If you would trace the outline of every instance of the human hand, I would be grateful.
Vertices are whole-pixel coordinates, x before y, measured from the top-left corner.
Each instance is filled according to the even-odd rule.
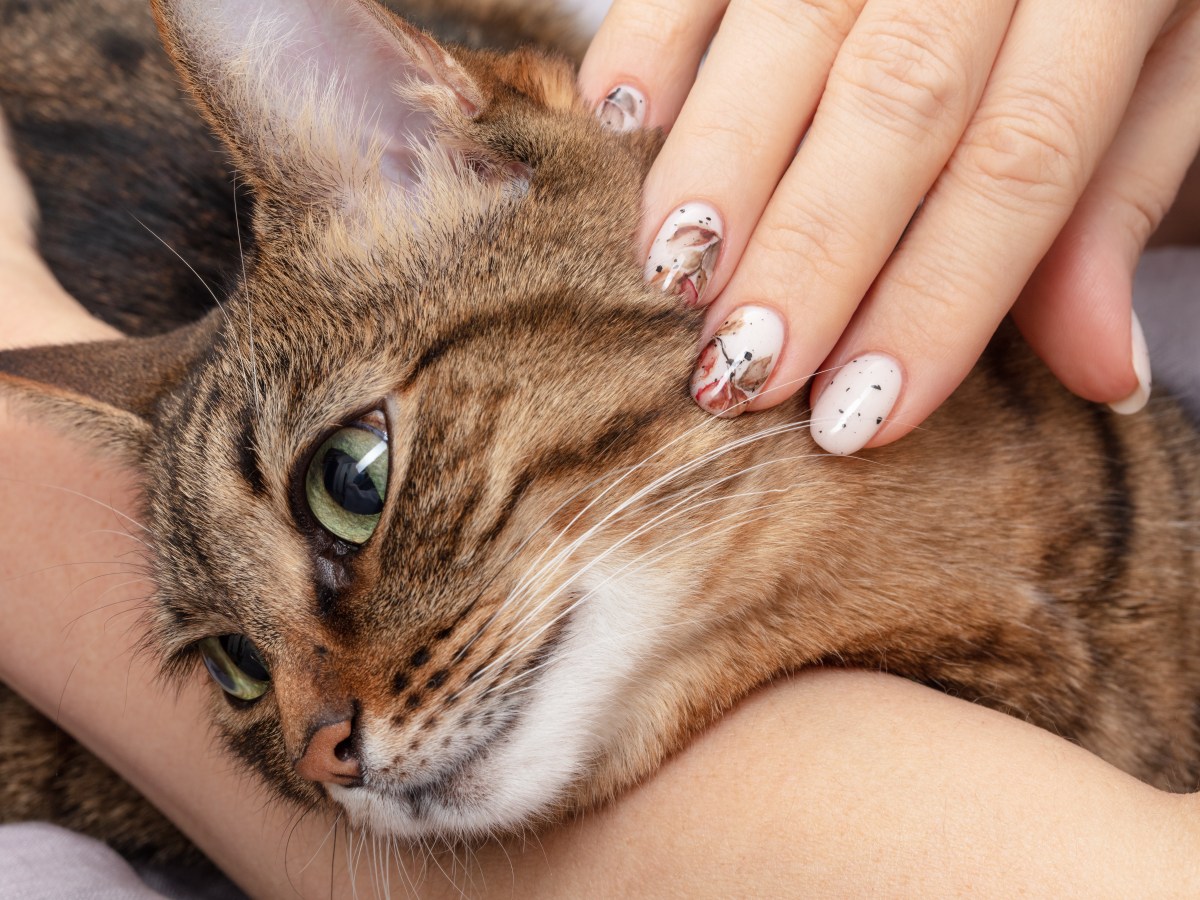
[[[670,126],[671,132],[647,180],[643,234],[648,278],[692,304],[709,304],[702,357],[691,387],[701,407],[721,416],[774,406],[796,392],[814,370],[812,434],[826,450],[844,454],[894,441],[921,423],[966,376],[1009,308],[1030,343],[1067,387],[1086,398],[1132,413],[1149,398],[1150,374],[1145,342],[1131,307],[1132,272],[1141,250],[1175,195],[1200,142],[1200,3],[1157,0],[1109,4],[992,0],[967,4],[942,0],[841,0],[807,3],[751,0],[616,0],[582,65],[581,86],[608,127]]]

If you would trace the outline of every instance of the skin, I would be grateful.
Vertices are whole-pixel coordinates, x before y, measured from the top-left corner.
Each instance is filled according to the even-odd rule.
[[[0,405],[0,506],[0,572],[6,624],[0,632],[0,677],[97,753],[152,800],[252,896],[349,896],[352,886],[366,894],[382,876],[401,893],[415,877],[419,896],[620,897],[770,895],[1012,896],[1019,892],[1060,896],[1197,895],[1200,891],[1200,796],[1163,795],[1044,731],[891,677],[857,672],[810,672],[763,688],[666,766],[655,778],[602,811],[529,838],[488,843],[464,862],[442,855],[435,864],[405,848],[395,849],[387,874],[377,874],[368,854],[356,868],[347,862],[344,832],[330,842],[331,818],[272,805],[216,748],[206,725],[204,692],[215,690],[200,673],[177,693],[159,687],[151,660],[130,651],[142,632],[135,613],[148,588],[134,569],[137,527],[126,515],[135,508],[129,475],[68,436],[50,431]],[[58,287],[33,250],[29,197],[13,166],[0,151],[0,346],[111,337]]]
[[[690,200],[708,201],[725,219],[725,238],[709,290],[708,335],[746,302],[772,307],[787,323],[783,354],[764,393],[747,406],[759,410],[784,401],[816,371],[812,394],[817,401],[838,367],[867,352],[887,353],[901,363],[904,387],[891,414],[865,446],[889,444],[919,425],[964,378],[1009,309],[1030,343],[1067,387],[1089,400],[1114,403],[1137,393],[1131,318],[1131,276],[1141,251],[1171,205],[1200,144],[1200,3],[1163,0],[1110,4],[981,0],[838,0],[801,4],[764,0],[616,0],[586,57],[579,79],[586,96],[600,100],[616,85],[633,85],[645,95],[645,125],[671,130],[647,183],[643,243],[647,250],[668,212]]]

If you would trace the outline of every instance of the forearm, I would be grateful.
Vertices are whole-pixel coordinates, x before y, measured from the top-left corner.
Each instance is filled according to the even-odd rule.
[[[1196,800],[1159,794],[1045,732],[894,679],[853,673],[814,673],[774,685],[741,706],[645,785],[609,809],[524,844],[490,844],[473,855],[469,874],[474,892],[500,896],[724,896],[741,893],[908,894],[1081,895],[1200,891],[1195,853],[1200,841]],[[0,501],[9,512],[0,526],[0,577],[4,583],[6,628],[0,631],[0,675],[90,746],[155,802],[244,887],[256,896],[329,895],[331,876],[346,888],[346,845],[328,840],[331,818],[309,815],[292,831],[295,810],[268,804],[212,745],[198,681],[177,697],[153,687],[151,661],[128,654],[139,633],[134,604],[119,601],[147,594],[145,582],[113,590],[134,574],[97,577],[118,567],[91,563],[128,558],[139,529],[101,504],[129,511],[131,494],[120,473],[90,461],[87,449],[7,418],[0,426],[6,479]],[[421,886],[426,895],[458,895],[435,866],[427,866]],[[373,878],[370,864],[358,866],[362,879]],[[60,485],[68,491],[46,491],[40,482]]]

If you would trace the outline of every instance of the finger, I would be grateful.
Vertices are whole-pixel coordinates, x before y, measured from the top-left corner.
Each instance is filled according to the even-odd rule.
[[[903,232],[921,198],[950,157],[977,104],[1013,13],[1014,0],[934,0],[919,4],[898,0],[872,0],[863,10],[840,51],[804,143],[762,217],[730,283],[709,315],[710,327],[723,322],[745,303],[758,303],[778,310],[790,324],[788,342],[768,389],[736,411],[776,405],[797,390],[831,350]]]
[[[758,218],[791,160],[816,104],[838,48],[858,14],[862,0],[832,0],[824,3],[798,4],[781,0],[735,0],[728,9],[698,80],[647,179],[644,196],[646,214],[642,241],[647,250],[646,277],[653,283],[681,295],[689,305],[702,305],[716,296],[735,267]]]
[[[1064,385],[1088,400],[1112,403],[1119,412],[1135,412],[1148,400],[1150,388],[1149,360],[1139,326],[1131,315],[1133,273],[1147,241],[1171,205],[1200,145],[1200,3],[1161,37],[1148,58],[1121,129],[1063,231],[1012,311],[1015,320],[1030,344]]]
[[[615,0],[589,47],[580,71],[579,81],[584,97],[589,99],[604,126],[620,131],[640,127],[669,127],[677,115],[693,83],[702,57],[730,0]]]
[[[828,361],[831,368],[863,357],[896,361],[895,405],[852,424],[837,412],[839,392],[868,399],[872,389],[855,375],[856,367],[820,379],[814,388],[813,437],[830,452],[847,453],[893,441],[921,423],[960,384],[1067,220],[1113,136],[1132,95],[1140,66],[1169,12],[1169,0],[1147,0],[1140,8],[1127,4],[1056,3],[1019,5],[977,113],[898,251],[893,256]]]

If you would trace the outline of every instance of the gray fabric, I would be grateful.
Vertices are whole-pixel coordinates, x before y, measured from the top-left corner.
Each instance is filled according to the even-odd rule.
[[[1195,248],[1169,247],[1151,251],[1145,255],[1135,280],[1135,303],[1149,346],[1154,382],[1170,389],[1187,402],[1195,415],[1200,419],[1200,250]]]
[[[0,899],[5,900],[200,900],[240,900],[245,897],[232,883],[211,873],[144,871],[140,875],[122,857],[100,842],[49,824],[37,822],[0,826]]]
[[[150,900],[164,896],[149,888],[121,857],[101,843],[47,824],[28,823],[0,827],[0,896],[6,900],[58,900]]]

